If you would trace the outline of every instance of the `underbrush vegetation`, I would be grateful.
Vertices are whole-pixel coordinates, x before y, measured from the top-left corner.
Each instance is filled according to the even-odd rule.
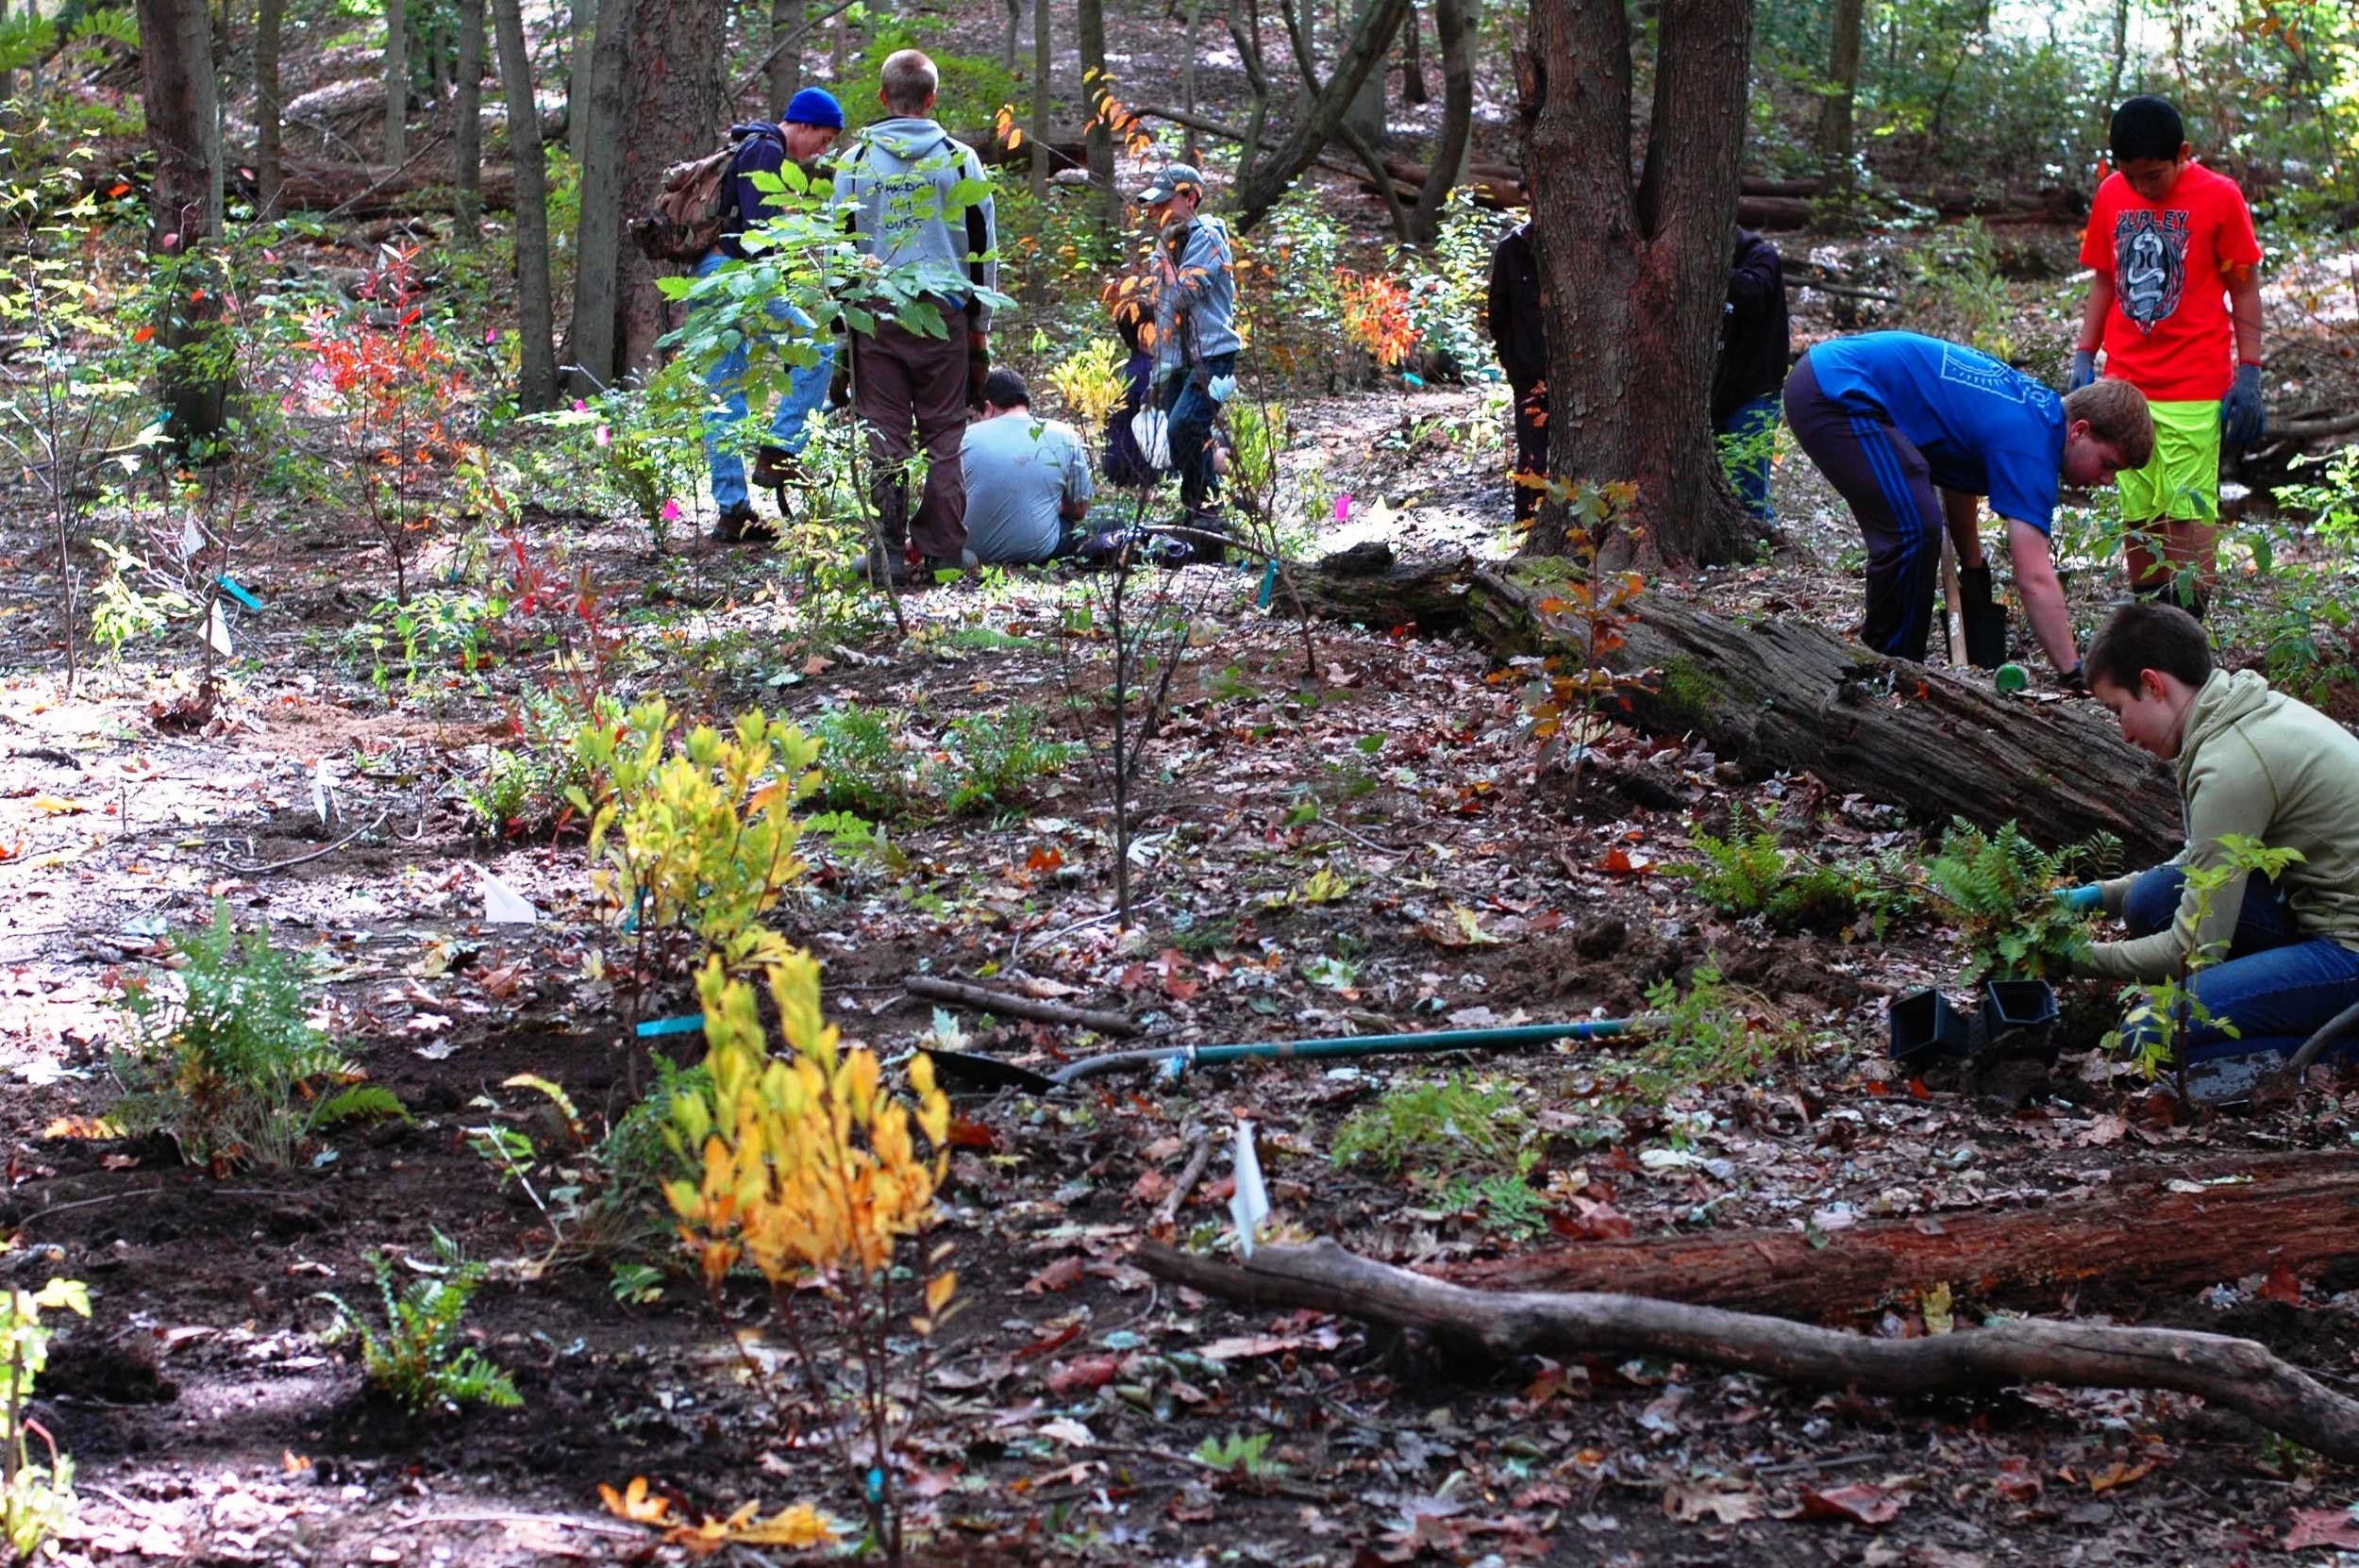
[[[112,1071],[124,1093],[109,1112],[109,1124],[125,1138],[165,1135],[189,1163],[221,1172],[242,1163],[271,1169],[289,1165],[312,1134],[342,1122],[407,1114],[390,1091],[362,1083],[357,1067],[311,1023],[304,960],[273,947],[264,932],[239,933],[225,903],[217,903],[210,926],[169,938],[178,961],[176,997],[166,978],[151,973],[125,980],[120,1000],[129,1037],[112,1058]]]
[[[2118,844],[2053,852],[2042,850],[2011,821],[1987,834],[1960,818],[1948,829],[1926,869],[1926,886],[1936,911],[1958,930],[1964,942],[1967,979],[2057,979],[2068,976],[2070,954],[2088,942],[2086,918],[2051,896],[2083,859],[2099,868],[2107,859],[2118,860]]]
[[[438,1231],[432,1235],[432,1261],[396,1258],[382,1251],[369,1255],[384,1315],[381,1328],[331,1293],[322,1295],[337,1312],[327,1342],[357,1341],[368,1383],[414,1415],[455,1414],[471,1404],[513,1408],[524,1403],[509,1376],[477,1348],[463,1343],[463,1319],[469,1304],[489,1276],[486,1263],[464,1259],[456,1244]],[[404,1268],[419,1276],[405,1285],[399,1283]]]

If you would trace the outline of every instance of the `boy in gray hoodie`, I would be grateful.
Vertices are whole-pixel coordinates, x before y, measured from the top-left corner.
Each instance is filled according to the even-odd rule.
[[[929,116],[937,93],[939,72],[924,53],[907,48],[889,57],[882,67],[880,100],[893,116],[863,128],[835,175],[834,198],[862,251],[888,267],[912,266],[947,328],[944,338],[923,336],[889,320],[853,340],[856,412],[868,428],[885,559],[870,560],[872,575],[892,572],[896,580],[929,581],[937,567],[957,568],[966,542],[964,485],[960,454],[970,388],[970,364],[988,364],[989,306],[976,291],[996,289],[995,214],[988,190],[973,204],[956,199],[962,182],[987,182],[979,158]],[[921,443],[929,459],[929,472],[916,515],[911,517],[901,471]],[[920,559],[912,579],[905,556],[911,552]]]
[[[1181,479],[1181,502],[1192,523],[1209,510],[1217,485],[1214,425],[1220,405],[1235,392],[1235,366],[1242,342],[1235,326],[1236,299],[1233,251],[1224,224],[1199,211],[1205,189],[1201,174],[1192,166],[1173,163],[1160,172],[1138,198],[1159,236],[1154,260],[1158,280],[1152,349],[1156,358],[1156,378],[1168,417],[1169,456]]]
[[[2211,1017],[2192,1023],[2183,1044],[2189,1064],[2269,1051],[2288,1056],[2326,1022],[2359,1000],[2359,738],[2321,711],[2270,689],[2259,674],[2216,669],[2200,622],[2175,606],[2148,601],[2122,607],[2088,648],[2084,666],[2089,691],[2117,717],[2125,740],[2175,765],[2186,829],[2185,848],[2167,865],[2057,894],[2068,905],[2121,916],[2130,940],[2099,943],[2073,961],[2075,976],[2151,983],[2181,974],[2191,954],[2206,955],[2191,985]],[[2206,900],[2186,889],[2187,872],[2222,864],[2222,839],[2234,834],[2300,854],[2272,882],[2239,874]]]

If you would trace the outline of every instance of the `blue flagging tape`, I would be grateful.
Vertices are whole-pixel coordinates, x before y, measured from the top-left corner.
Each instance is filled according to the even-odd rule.
[[[217,577],[217,584],[249,610],[259,612],[263,608],[261,601],[248,591],[224,573]]]
[[[704,1027],[705,1016],[701,1013],[644,1022],[637,1026],[636,1034],[643,1038],[694,1032]]]
[[[1275,590],[1279,579],[1279,561],[1273,557],[1267,563],[1257,599],[1257,609],[1268,609],[1273,602]]]

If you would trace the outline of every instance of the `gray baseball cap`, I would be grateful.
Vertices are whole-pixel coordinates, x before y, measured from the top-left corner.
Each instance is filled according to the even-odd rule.
[[[1138,199],[1143,205],[1151,206],[1167,201],[1183,191],[1201,196],[1204,189],[1204,180],[1200,171],[1191,165],[1174,163],[1166,166],[1156,175],[1148,186],[1139,193]]]

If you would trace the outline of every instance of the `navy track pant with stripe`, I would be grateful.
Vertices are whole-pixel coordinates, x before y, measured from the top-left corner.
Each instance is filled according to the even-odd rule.
[[[1798,443],[1849,504],[1862,528],[1868,550],[1864,642],[1882,653],[1922,661],[1930,640],[1945,524],[1942,505],[1922,452],[1881,415],[1853,409],[1822,392],[1806,353],[1792,370],[1783,389],[1784,418]]]

